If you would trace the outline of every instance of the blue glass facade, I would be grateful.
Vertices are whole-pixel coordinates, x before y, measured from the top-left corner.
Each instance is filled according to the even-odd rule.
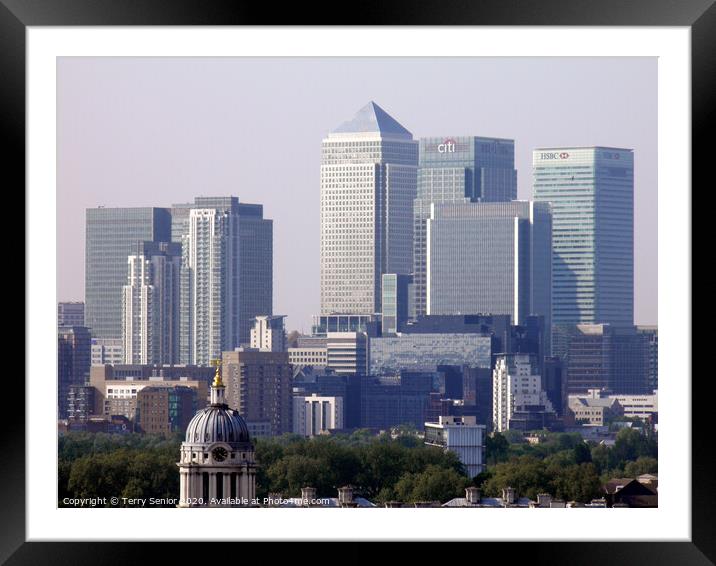
[[[553,214],[553,264],[552,319],[554,325],[611,323],[621,325],[633,325],[634,206],[633,153],[630,149],[589,147],[579,148],[536,149],[533,153],[534,183],[534,197],[536,201],[551,202]]]

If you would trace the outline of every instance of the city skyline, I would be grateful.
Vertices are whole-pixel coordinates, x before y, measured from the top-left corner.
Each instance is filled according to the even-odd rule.
[[[58,300],[83,300],[84,209],[99,206],[168,206],[200,195],[237,195],[242,201],[264,203],[267,217],[275,220],[274,311],[288,314],[288,329],[308,330],[311,315],[319,313],[319,204],[321,139],[373,99],[418,138],[458,134],[514,138],[519,199],[532,199],[531,151],[538,147],[604,145],[635,148],[635,323],[656,324],[656,63],[647,59],[592,59],[575,61],[547,59],[445,59],[393,59],[355,59],[341,66],[334,60],[195,60],[114,60],[110,62],[61,59],[58,65],[58,227]],[[471,103],[442,104],[425,99],[434,88],[424,76],[421,91],[413,88],[417,81],[409,77],[417,67],[425,71],[437,69],[456,82],[493,79],[495,91],[473,96]],[[243,112],[248,99],[253,102],[277,80],[271,76],[259,86],[248,78],[270,73],[278,65],[286,69],[285,81],[297,80],[302,89],[266,98],[262,111]],[[554,79],[541,92],[524,95],[498,87],[513,72],[520,80],[550,68]],[[352,89],[360,81],[346,73],[347,68],[357,70],[377,68],[376,84]],[[202,99],[189,87],[187,69],[202,75]],[[166,148],[161,152],[140,153],[148,138]],[[186,129],[176,129],[176,108],[187,110]],[[561,94],[559,106],[538,104],[554,90]],[[514,124],[528,110],[536,123],[530,127]],[[267,152],[278,163],[268,162],[262,150],[267,140],[281,142]],[[592,87],[609,70],[610,83],[596,93]],[[500,110],[479,104],[500,94]],[[207,153],[188,164],[185,153],[200,149]],[[229,94],[239,96],[241,104],[217,103]],[[294,113],[307,98],[312,102],[304,115]],[[238,84],[230,72],[239,68],[246,70]],[[160,98],[170,92],[177,100],[159,105]],[[229,91],[206,89],[206,85],[231,85]],[[308,84],[301,72],[313,72],[316,84]],[[476,78],[466,78],[457,71],[472,69]],[[87,122],[77,111],[77,103],[86,107]],[[214,105],[192,104],[196,100],[214,100]],[[224,122],[218,122],[216,111],[226,113]],[[459,88],[447,93],[462,100]],[[249,136],[232,135],[232,126]],[[337,75],[346,81],[338,87],[334,83]],[[530,108],[515,105],[515,96]],[[546,116],[553,126],[540,125]],[[569,98],[582,94],[581,103]],[[403,91],[393,91],[397,81]],[[89,147],[90,140],[104,140]],[[398,76],[385,76],[399,69]],[[288,151],[280,153],[283,141]]]

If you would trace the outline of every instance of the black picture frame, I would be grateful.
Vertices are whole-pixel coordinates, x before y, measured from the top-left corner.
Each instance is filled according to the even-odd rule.
[[[267,4],[217,0],[0,0],[0,119],[5,140],[10,142],[4,152],[8,189],[22,195],[25,182],[25,31],[28,26],[256,25],[539,25],[585,26],[690,26],[692,41],[692,156],[693,186],[701,179],[706,184],[711,121],[714,113],[713,96],[716,84],[716,9],[713,0],[526,0],[491,0],[471,3],[451,0],[410,1],[365,0],[343,14],[333,7],[304,3],[281,4],[280,11]],[[707,405],[711,396],[708,379],[692,380],[692,491],[682,493],[692,501],[692,542],[615,542],[494,544],[509,545],[510,558],[552,563],[623,564],[707,564],[716,562],[716,475],[710,457],[713,453]],[[3,462],[0,486],[2,525],[0,532],[0,559],[8,564],[37,564],[128,563],[147,557],[148,543],[25,543],[25,403],[5,402],[1,455],[14,455]],[[162,544],[162,563],[178,558],[182,561],[221,559],[224,550],[207,551],[206,544]],[[685,368],[686,375],[669,377],[688,383],[690,368]],[[293,550],[276,556],[290,561]],[[686,429],[690,425],[686,418],[680,425]]]

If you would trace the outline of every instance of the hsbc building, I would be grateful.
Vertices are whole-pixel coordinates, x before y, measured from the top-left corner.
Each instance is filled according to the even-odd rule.
[[[634,243],[634,160],[631,148],[590,147],[538,148],[533,151],[534,201],[552,202],[553,224],[553,265],[552,320],[554,327],[563,324],[598,324],[633,325]]]

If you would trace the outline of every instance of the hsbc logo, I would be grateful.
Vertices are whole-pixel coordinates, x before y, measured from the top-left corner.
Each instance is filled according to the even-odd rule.
[[[569,159],[569,153],[565,152],[541,152],[539,155],[539,159],[542,160]]]
[[[456,150],[456,144],[454,140],[450,139],[446,139],[441,143],[437,145],[437,151],[442,154],[449,153],[454,153]]]

